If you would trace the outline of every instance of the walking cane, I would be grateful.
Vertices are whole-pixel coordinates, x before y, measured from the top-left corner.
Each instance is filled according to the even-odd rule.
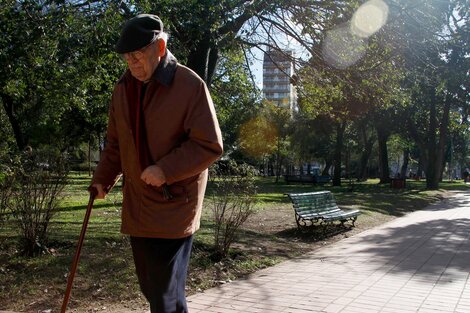
[[[90,188],[90,195],[88,204],[83,223],[76,251],[70,270],[67,283],[67,286],[61,309],[61,313],[65,313],[70,296],[74,277],[77,269],[78,263],[80,256],[81,248],[82,248],[86,230],[93,205],[94,200],[98,192],[97,192],[96,188]]]
[[[62,304],[61,313],[65,313],[70,296],[74,277],[77,269],[80,254],[89,220],[93,206],[93,203],[98,193],[97,189],[93,187],[89,188],[90,195],[88,204],[83,223],[78,243],[76,252],[71,266],[68,278],[66,292]],[[108,186],[104,188],[104,191],[107,195],[111,190],[118,182],[122,175],[117,176],[112,185]]]

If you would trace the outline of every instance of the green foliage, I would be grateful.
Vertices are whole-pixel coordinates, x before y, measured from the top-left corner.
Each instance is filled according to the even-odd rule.
[[[250,117],[254,116],[259,107],[259,92],[254,85],[249,76],[249,70],[245,61],[242,49],[235,50],[226,52],[220,59],[216,74],[211,87],[211,94],[216,107],[218,118],[223,136],[225,154],[229,155],[233,152],[238,149],[237,142],[240,128]]]
[[[428,187],[433,189],[437,188],[444,169],[444,162],[450,158],[451,143],[456,140],[462,151],[466,150],[464,141],[457,139],[468,137],[468,84],[462,82],[468,80],[469,54],[468,43],[469,36],[468,27],[469,8],[467,2],[457,0],[444,2],[430,1],[420,1],[422,10],[412,10],[409,15],[405,16],[405,23],[408,27],[403,38],[407,43],[409,52],[406,56],[405,61],[410,67],[403,82],[403,86],[408,89],[410,101],[407,106],[407,118],[408,134],[416,143],[420,150],[421,160],[425,170]],[[425,25],[426,32],[417,32],[415,20],[420,20],[420,26]],[[459,156],[462,161],[465,157]]]
[[[122,20],[113,5],[94,5],[91,13],[72,2],[55,2],[11,1],[0,8],[2,17],[0,24],[0,29],[4,35],[0,41],[0,85],[0,100],[18,147],[21,151],[26,145],[37,146],[44,144],[53,144],[63,150],[89,137],[88,133],[103,134],[106,122],[107,105],[113,85],[123,70],[123,62],[110,50],[117,37],[115,29]]]
[[[388,23],[367,40],[351,38],[364,44],[338,53],[346,56],[359,48],[361,58],[348,67],[333,65],[323,53],[322,48],[328,38],[348,28],[360,1],[319,1],[315,2],[270,0],[243,2],[233,0],[151,1],[23,1],[5,0],[0,7],[0,30],[3,34],[0,43],[0,156],[14,150],[22,150],[27,146],[53,145],[64,151],[88,142],[96,146],[104,135],[107,118],[107,108],[113,86],[126,66],[113,51],[122,23],[137,13],[155,13],[161,16],[170,35],[169,47],[179,60],[193,69],[209,84],[216,105],[223,133],[226,155],[253,162],[268,158],[279,167],[287,158],[301,160],[319,156],[330,160],[331,132],[323,132],[301,123],[307,120],[318,125],[326,125],[325,120],[348,123],[366,117],[388,131],[398,133],[407,139],[413,138],[423,155],[442,154],[447,159],[466,161],[469,106],[468,101],[469,36],[468,25],[468,0],[418,0],[411,6],[407,0],[388,0],[389,14]],[[268,48],[279,49],[284,46],[279,34],[287,35],[305,49],[312,58],[306,63],[294,58],[299,74],[296,78],[301,118],[294,128],[256,114],[262,107],[259,92],[253,84],[246,60],[247,49],[256,47],[263,51]],[[255,158],[242,153],[241,146],[257,152]],[[293,135],[302,147],[291,146]],[[332,41],[339,43],[348,38],[336,38]],[[448,153],[451,143],[457,152]],[[426,142],[435,146],[423,147]]]
[[[469,61],[468,2],[457,0],[449,1],[419,0],[411,7],[407,1],[396,0],[389,3],[389,19],[383,29],[368,39],[367,48],[360,59],[347,67],[336,67],[328,61],[328,56],[322,55],[320,49],[334,30],[343,27],[359,4],[354,2],[332,9],[338,14],[332,14],[321,31],[309,27],[311,37],[319,36],[313,56],[308,65],[303,67],[299,73],[300,110],[304,117],[311,118],[327,114],[336,120],[347,121],[355,120],[359,117],[368,116],[384,139],[392,133],[400,134],[406,140],[413,138],[421,151],[420,155],[423,164],[432,161],[432,165],[427,167],[429,179],[434,181],[429,188],[436,188],[442,170],[443,161],[450,158],[450,152],[442,156],[446,146],[455,141],[464,151],[468,120],[468,75]],[[387,159],[382,150],[380,159]],[[466,159],[457,152],[457,159]]]
[[[4,156],[10,152],[11,147],[14,147],[15,145],[14,137],[7,117],[3,109],[0,106],[0,159],[3,159]]]
[[[319,115],[315,118],[312,119],[308,113],[304,114],[302,113],[295,116],[295,120],[291,143],[291,153],[294,153],[296,161],[300,164],[312,161],[313,160],[327,160],[332,159],[335,141],[334,136],[335,135],[334,120],[328,115]]]
[[[275,167],[275,174],[278,178],[281,174],[281,168],[290,153],[289,148],[292,122],[292,118],[290,110],[284,107],[279,107],[268,101],[264,101],[262,107],[256,115],[246,122],[240,127],[238,141],[239,148],[245,157],[254,162],[260,162],[266,159],[270,159]]]

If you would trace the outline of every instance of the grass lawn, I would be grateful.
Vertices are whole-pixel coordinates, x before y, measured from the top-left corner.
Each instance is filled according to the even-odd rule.
[[[188,280],[188,295],[234,279],[304,253],[383,223],[412,211],[421,209],[445,197],[452,190],[465,190],[470,188],[461,181],[443,182],[439,191],[425,191],[425,181],[407,181],[406,189],[392,189],[387,185],[379,185],[377,180],[351,184],[345,180],[342,187],[318,186],[296,184],[274,183],[274,178],[259,178],[257,182],[258,188],[258,202],[255,213],[243,227],[229,259],[216,262],[211,259],[212,226],[210,201],[206,201],[200,231],[196,233]],[[60,308],[66,286],[67,276],[82,224],[88,198],[86,188],[91,178],[86,174],[73,174],[64,192],[59,211],[51,222],[49,253],[36,258],[26,258],[19,256],[15,245],[18,239],[15,226],[11,221],[3,225],[0,231],[0,310],[10,309],[25,312],[35,312],[50,309],[55,313]],[[139,309],[145,305],[138,288],[128,238],[119,233],[121,196],[117,187],[107,198],[96,202],[89,224],[69,306],[77,312],[113,311],[113,306]],[[316,229],[298,230],[295,223],[292,207],[284,193],[302,191],[332,190],[340,207],[361,209],[363,213],[358,219],[355,228],[331,231],[326,234]],[[208,194],[212,191],[209,185]]]

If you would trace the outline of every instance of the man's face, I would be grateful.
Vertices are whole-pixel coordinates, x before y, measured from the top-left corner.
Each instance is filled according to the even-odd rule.
[[[156,40],[156,41],[145,47],[139,50],[124,54],[124,57],[127,62],[130,71],[133,76],[137,79],[144,82],[149,80],[160,61],[161,56],[160,49],[163,40]]]

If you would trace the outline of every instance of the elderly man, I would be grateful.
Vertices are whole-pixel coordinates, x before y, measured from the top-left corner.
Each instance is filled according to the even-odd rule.
[[[141,14],[131,19],[125,24],[115,50],[122,54],[128,65],[128,69],[117,83],[112,96],[107,133],[107,143],[92,180],[92,187],[96,188],[98,200],[103,198],[122,172],[124,178],[121,232],[130,236],[136,270],[141,289],[150,304],[151,312],[186,312],[185,285],[193,235],[200,226],[201,209],[207,182],[208,168],[223,152],[221,134],[212,101],[206,85],[196,73],[179,63],[166,47],[167,36],[163,31],[163,23],[157,15]]]

